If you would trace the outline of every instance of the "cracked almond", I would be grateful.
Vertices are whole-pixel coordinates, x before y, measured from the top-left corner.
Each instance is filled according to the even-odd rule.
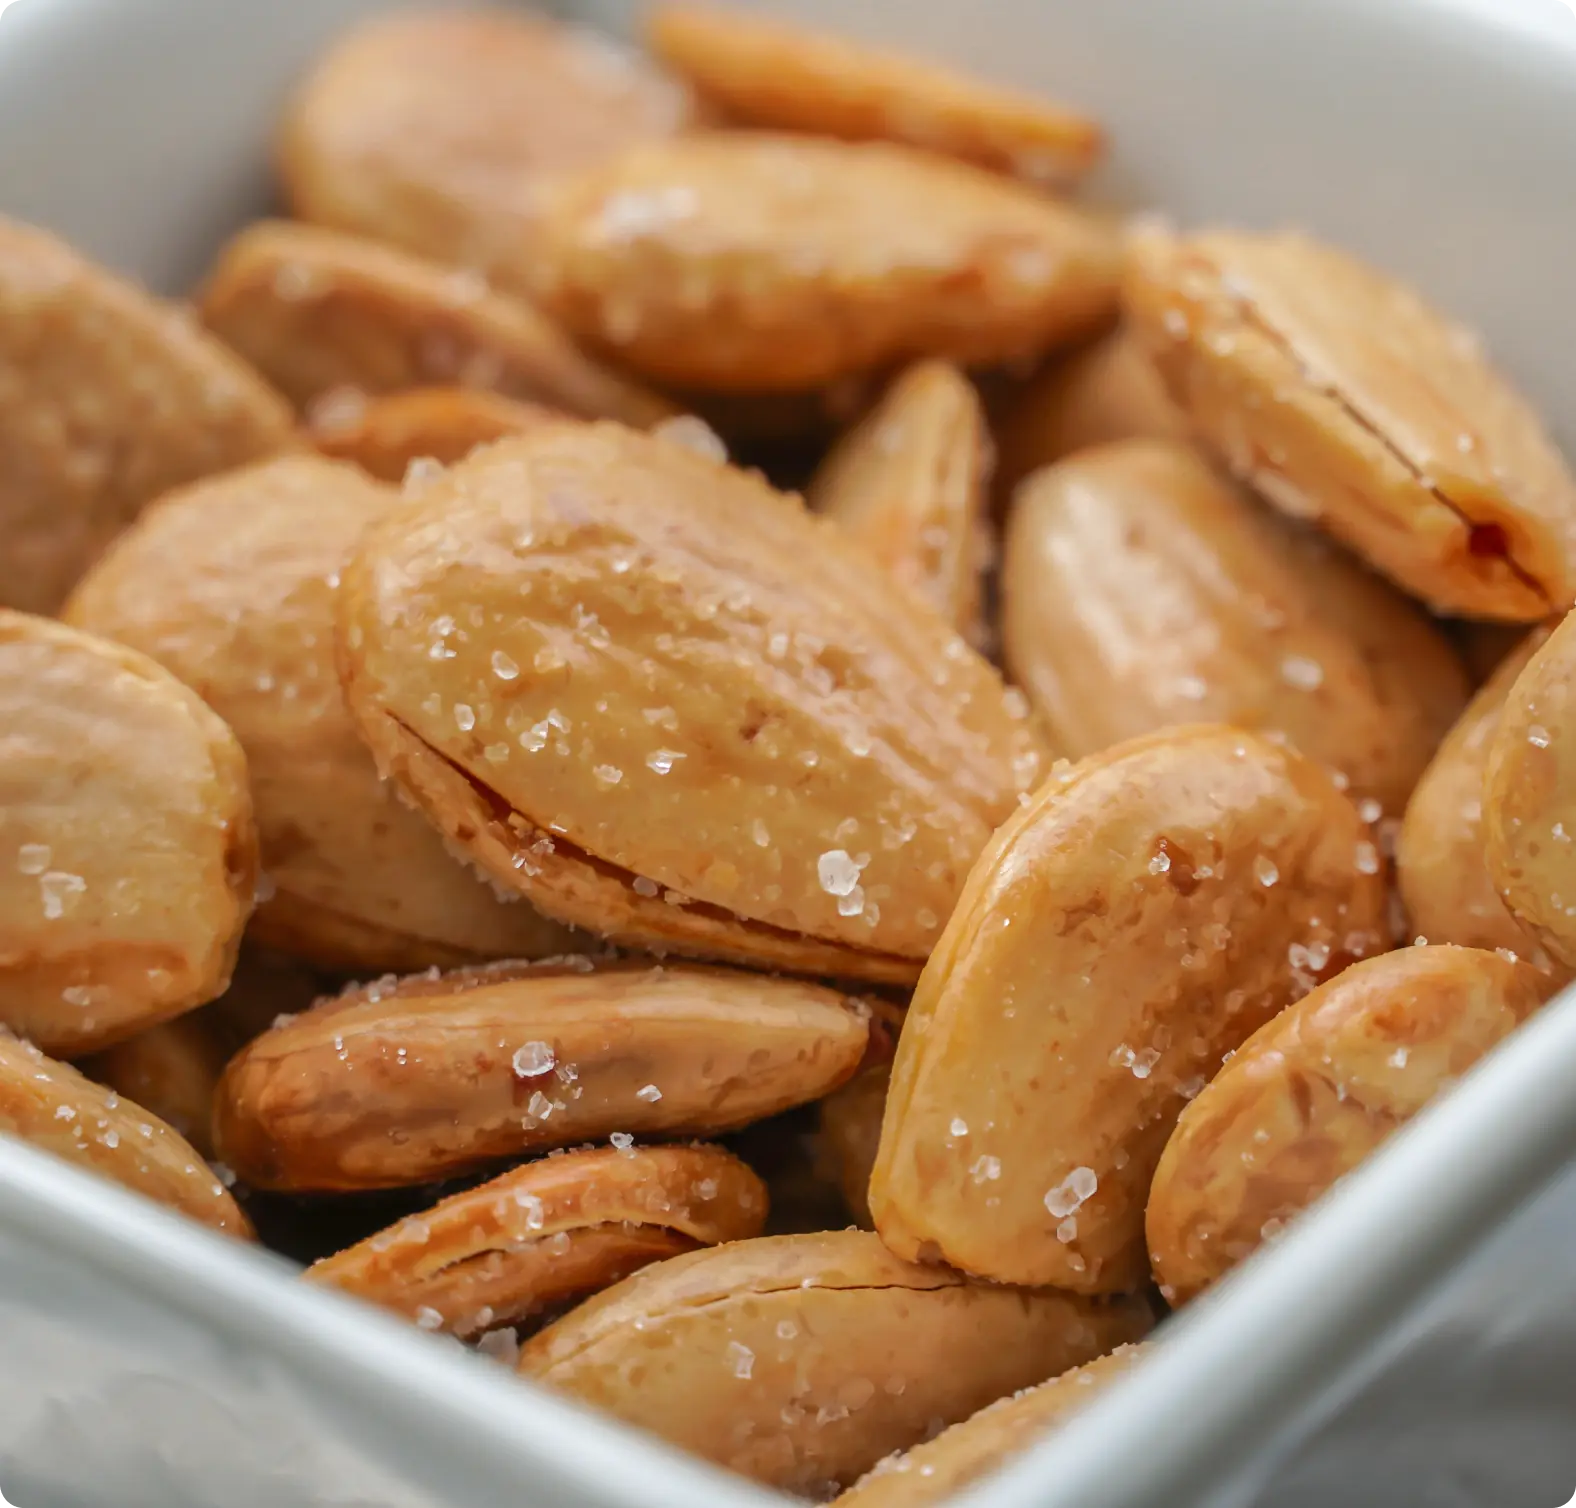
[[[1474,338],[1429,306],[1404,284],[1341,252],[1298,235],[1217,231],[1181,238],[1155,232],[1135,241],[1127,288],[1128,311],[1174,397],[1198,432],[1235,473],[1285,512],[1315,520],[1408,591],[1442,612],[1528,622],[1569,606],[1576,592],[1576,483],[1530,406],[1486,360]]]

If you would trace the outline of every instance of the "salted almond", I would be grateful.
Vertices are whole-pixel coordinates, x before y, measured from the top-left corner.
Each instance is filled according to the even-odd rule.
[[[179,310],[99,267],[46,232],[0,218],[0,473],[6,478],[0,504],[0,605],[52,614],[82,572],[147,502],[173,486],[278,450],[292,442],[289,408],[250,368]]]
[[[871,368],[932,354],[972,364],[1032,356],[1097,326],[1114,308],[1121,250],[1114,230],[1093,215],[977,169],[904,147],[746,132],[718,132],[646,144],[562,181],[546,198],[535,248],[535,293],[574,333],[613,350],[637,372],[673,385],[748,391],[806,389]]]
[[[1009,399],[994,428],[999,457],[995,484],[999,495],[1007,496],[1031,473],[1084,449],[1130,439],[1185,440],[1189,431],[1184,414],[1171,402],[1161,378],[1129,326],[1121,325],[1071,354],[1053,361]]]
[[[568,425],[495,444],[436,480],[411,507],[370,532],[345,575],[339,605],[347,701],[380,765],[485,870],[551,914],[623,942],[840,977],[912,981],[979,850],[1041,768],[1024,712],[987,664],[827,523],[754,477],[671,442],[611,425]]]
[[[1097,122],[1052,101],[995,85],[937,64],[742,10],[679,3],[659,5],[647,18],[646,35],[653,52],[690,83],[702,99],[742,124],[856,140],[888,140],[929,149],[1051,186],[1067,186],[1084,176],[1101,158],[1105,141]]]
[[[302,224],[264,221],[245,229],[223,249],[201,297],[202,318],[209,327],[256,365],[299,407],[344,405],[359,396],[439,384],[483,389],[588,417],[609,417],[642,427],[673,412],[668,402],[583,355],[563,333],[527,303],[491,289],[479,275],[439,265],[368,239]]]
[[[422,1327],[468,1337],[496,1327],[512,1325],[554,1307],[599,1291],[650,1264],[712,1244],[758,1236],[767,1212],[766,1190],[760,1179],[736,1157],[715,1146],[661,1146],[577,1151],[535,1160],[437,1205],[309,1268],[308,1279],[341,1289],[405,1315]]]
[[[1032,476],[1016,494],[1007,534],[1002,578],[1004,655],[1009,672],[1047,724],[1052,742],[1076,759],[1131,737],[1184,722],[1217,721],[1282,736],[1345,780],[1352,793],[1397,814],[1468,698],[1465,673],[1443,632],[1409,601],[1316,535],[1289,525],[1237,489],[1181,441],[1131,440],[1087,451]]]
[[[1486,951],[1444,946],[1410,948],[1354,965],[1257,1031],[1182,1115],[1156,1172],[1148,1206],[1147,1232],[1155,1273],[1169,1302],[1181,1304],[1212,1285],[1311,1205],[1535,1011],[1547,993],[1547,981],[1533,969]]]
[[[81,584],[66,608],[71,621],[147,653],[199,693],[234,731],[246,752],[269,889],[254,924],[255,939],[331,968],[373,973],[502,957],[538,957],[565,951],[571,935],[524,904],[504,898],[447,852],[439,835],[381,780],[346,711],[334,660],[334,603],[339,573],[367,527],[394,510],[400,495],[342,464],[302,455],[227,474],[176,493],[144,514]]]
[[[695,109],[684,87],[605,37],[540,16],[497,8],[465,11],[416,10],[380,16],[355,27],[321,58],[286,106],[278,141],[278,163],[288,203],[298,218],[375,237],[442,261],[508,276],[529,234],[537,193],[544,180],[637,141],[669,134],[689,124]]]
[[[113,1044],[218,996],[229,979],[256,885],[257,849],[244,755],[231,732],[197,695],[141,654],[45,619],[0,610],[0,1022],[52,1053],[74,1056]]]
[[[205,1008],[156,1026],[83,1061],[80,1066],[88,1077],[152,1112],[181,1136],[205,1158],[212,1155],[211,1114],[213,1094],[228,1057],[224,1037]]]
[[[996,1401],[911,1450],[886,1458],[835,1501],[834,1508],[920,1508],[952,1499],[953,1495],[1019,1456],[1127,1373],[1144,1353],[1140,1346],[1127,1345],[1048,1381]]]
[[[1540,628],[1527,635],[1467,707],[1425,771],[1408,803],[1396,846],[1396,880],[1408,916],[1410,934],[1432,942],[1511,952],[1563,981],[1568,971],[1554,963],[1534,935],[1513,917],[1500,898],[1487,867],[1483,826],[1484,775],[1490,748],[1513,684],[1548,634]]]
[[[1317,521],[1409,592],[1443,612],[1529,622],[1569,605],[1576,594],[1576,483],[1528,404],[1485,359],[1474,337],[1430,307],[1405,285],[1330,247],[1297,235],[1217,231],[1181,238],[1155,232],[1135,240],[1127,285],[1128,312],[1174,398],[1197,431],[1237,474],[1285,512]]]
[[[417,388],[368,399],[350,393],[316,404],[310,417],[311,436],[319,452],[331,458],[351,462],[375,478],[389,483],[403,483],[413,462],[430,461],[446,467],[464,458],[481,445],[564,417],[559,411],[505,397],[491,391],[460,387]]]
[[[17,1138],[92,1173],[102,1176],[216,1229],[242,1239],[254,1239],[249,1221],[197,1152],[175,1130],[138,1105],[0,1029],[0,1133]]]
[[[1561,964],[1576,970],[1576,621],[1567,616],[1535,651],[1507,690],[1483,766],[1482,821],[1490,877],[1513,916],[1534,933]]]
[[[232,1060],[217,1095],[215,1135],[222,1159],[255,1187],[340,1190],[415,1185],[506,1157],[620,1135],[706,1136],[743,1126],[831,1091],[855,1072],[867,1039],[865,1015],[843,996],[815,985],[724,970],[590,962],[583,958],[537,965],[506,965],[384,982],[348,992],[266,1032]]]
[[[954,366],[944,361],[925,361],[899,375],[875,409],[839,441],[817,471],[806,494],[811,507],[831,518],[875,557],[886,570],[974,644],[982,640],[981,575],[989,548],[983,520],[993,451],[982,408],[973,384]]]
[[[937,1426],[963,1419],[986,1403],[1142,1336],[1151,1321],[1146,1304],[1139,1298],[1100,1304],[1053,1291],[1030,1293],[974,1283],[942,1267],[910,1265],[892,1256],[872,1233],[846,1232],[741,1241],[651,1266],[578,1308],[533,1338],[520,1352],[520,1373],[767,1485],[808,1494],[851,1482],[893,1450],[917,1445]]]
[[[913,997],[900,1038],[869,1197],[876,1227],[895,1254],[940,1261],[996,1281],[1104,1292],[1132,1288],[1146,1273],[1142,1214],[1151,1176],[1180,1111],[1250,1034],[1326,976],[1385,945],[1385,888],[1367,826],[1321,768],[1294,752],[1232,728],[1196,726],[1133,740],[1054,775],[1001,830],[981,858]]]

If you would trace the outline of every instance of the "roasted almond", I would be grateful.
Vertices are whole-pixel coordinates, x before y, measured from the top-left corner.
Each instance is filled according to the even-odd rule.
[[[230,473],[176,493],[145,513],[80,585],[66,609],[71,621],[147,653],[199,693],[234,731],[246,752],[268,886],[254,926],[255,938],[332,968],[373,973],[502,957],[537,957],[566,951],[572,935],[515,899],[506,899],[447,852],[439,835],[381,780],[347,713],[334,662],[334,604],[339,574],[366,528],[393,510],[400,496],[343,464],[301,455]]]
[[[495,444],[438,479],[407,509],[367,535],[339,594],[347,702],[381,765],[476,863],[549,913],[626,942],[835,976],[912,981],[979,851],[1041,769],[1023,707],[976,654],[827,523],[753,477],[676,444],[611,425],[570,425]]]
[[[972,1283],[953,1271],[899,1261],[869,1232],[842,1232],[739,1242],[656,1264],[600,1295],[540,1333],[521,1350],[521,1373],[767,1485],[810,1494],[853,1481],[891,1451],[917,1445],[939,1424],[956,1422],[996,1398],[1143,1336],[1151,1320],[1143,1300],[1093,1302],[1050,1290],[1034,1293]]]
[[[634,369],[667,384],[729,390],[801,390],[885,364],[931,355],[984,364],[1035,355],[1097,326],[1114,309],[1121,248],[1112,228],[1091,214],[966,165],[897,145],[859,144],[764,133],[717,132],[643,145],[561,182],[547,197],[534,249],[536,294],[575,333],[614,351]]]
[[[0,1134],[15,1137],[87,1171],[109,1179],[214,1228],[242,1239],[252,1240],[251,1224],[196,1150],[173,1129],[146,1110],[0,1029]]]
[[[260,222],[243,231],[223,249],[201,297],[205,324],[260,368],[298,407],[342,406],[360,396],[438,384],[484,389],[587,417],[609,417],[642,427],[674,411],[663,399],[585,356],[548,320],[520,299],[493,291],[477,273],[448,268],[360,237],[291,222]]]
[[[1129,1289],[1144,1276],[1143,1211],[1150,1178],[1180,1111],[1250,1034],[1323,978],[1384,945],[1385,887],[1369,829],[1321,769],[1302,756],[1236,729],[1196,726],[1133,740],[1054,775],[1000,831],[980,860],[915,992],[900,1038],[869,1197],[876,1227],[895,1254],[940,1261],[998,1281],[1098,1292]]]
[[[1183,1113],[1156,1172],[1148,1206],[1147,1233],[1155,1274],[1169,1302],[1184,1303],[1215,1282],[1305,1210],[1535,1011],[1547,992],[1547,980],[1529,967],[1481,950],[1445,946],[1410,948],[1354,965],[1256,1032]]]
[[[839,441],[817,471],[806,494],[811,507],[833,520],[876,558],[886,570],[974,644],[982,642],[981,577],[989,547],[984,518],[992,456],[991,443],[979,397],[969,380],[951,363],[926,360],[901,373],[874,410]]]
[[[418,1184],[504,1158],[618,1135],[704,1136],[740,1127],[828,1093],[855,1072],[868,1038],[865,1014],[842,996],[811,984],[716,969],[573,961],[503,966],[379,983],[348,992],[264,1033],[231,1062],[217,1095],[215,1132],[221,1158],[251,1184],[263,1188],[343,1190]]]
[[[1235,473],[1285,512],[1317,521],[1412,594],[1444,612],[1529,622],[1569,606],[1576,591],[1576,483],[1528,404],[1486,360],[1476,340],[1399,282],[1344,253],[1299,235],[1214,231],[1181,238],[1156,231],[1135,239],[1127,287],[1127,309],[1171,392],[1193,426]]]
[[[662,1146],[568,1152],[533,1161],[443,1202],[311,1267],[305,1276],[405,1314],[422,1328],[468,1336],[515,1323],[610,1286],[646,1265],[705,1246],[758,1236],[767,1213],[766,1189],[750,1168],[719,1147]]]
[[[1052,742],[1077,759],[1128,738],[1180,723],[1217,721],[1282,737],[1335,772],[1354,794],[1399,815],[1415,783],[1468,698],[1466,676],[1444,633],[1411,603],[1315,534],[1289,525],[1238,490],[1180,441],[1131,440],[1087,451],[1032,476],[1019,489],[1009,522],[1003,568],[1003,647],[1008,670],[1048,725]]]
[[[48,620],[0,610],[0,1022],[53,1053],[77,1055],[110,1045],[220,995],[228,982],[257,883],[257,848],[244,756],[232,733],[193,692],[144,655]]]
[[[934,63],[742,10],[679,3],[659,5],[647,18],[646,37],[655,54],[690,82],[702,99],[742,124],[856,140],[889,140],[929,149],[1051,186],[1067,186],[1082,177],[1101,159],[1104,137],[1096,121],[1046,99],[1001,87]]]
[[[85,568],[145,504],[171,487],[281,449],[291,442],[291,416],[285,403],[245,364],[184,314],[84,258],[44,231],[0,219],[0,473],[6,478],[0,505],[0,605],[52,614]]]

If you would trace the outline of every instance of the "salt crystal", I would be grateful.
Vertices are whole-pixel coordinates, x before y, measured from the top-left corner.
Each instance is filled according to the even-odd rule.
[[[606,764],[595,766],[592,773],[599,784],[609,788],[620,783],[623,778],[623,772],[617,767]]]
[[[685,755],[681,752],[665,749],[659,749],[654,751],[647,757],[646,764],[654,772],[660,774],[666,774],[671,771],[676,761],[683,759]]]
[[[970,1169],[970,1174],[974,1183],[978,1184],[999,1179],[1001,1170],[1000,1160],[994,1156],[980,1155]]]
[[[611,1134],[609,1138],[611,1145],[622,1154],[631,1154],[635,1137],[631,1133],[616,1131]]]
[[[48,844],[26,843],[18,847],[17,868],[22,875],[37,876],[47,870],[52,860],[52,850]]]
[[[544,1223],[544,1208],[542,1200],[535,1195],[523,1190],[516,1190],[513,1196],[516,1205],[525,1212],[527,1230],[540,1230]]]
[[[68,901],[72,902],[86,890],[86,882],[81,876],[57,870],[49,870],[39,876],[39,886],[44,918],[50,920],[59,919],[66,913]]]
[[[949,1129],[952,1136],[956,1138],[966,1137],[969,1133],[967,1122],[960,1117],[953,1117]]]
[[[1302,656],[1290,655],[1282,660],[1280,668],[1281,678],[1287,685],[1299,690],[1310,691],[1317,690],[1324,680],[1323,668],[1318,662]]]
[[[863,865],[856,862],[845,850],[836,849],[821,853],[817,866],[820,886],[827,893],[836,897],[850,896],[858,886]]]
[[[495,676],[500,680],[511,681],[517,678],[519,674],[518,664],[507,654],[501,650],[495,650],[491,656],[491,665]]]
[[[654,1103],[662,1099],[662,1091],[654,1084],[647,1084],[636,1092],[636,1098],[648,1103]]]
[[[1081,1166],[1073,1169],[1061,1183],[1046,1193],[1044,1200],[1047,1210],[1059,1220],[1074,1213],[1097,1192],[1098,1177],[1090,1167]]]
[[[444,1324],[443,1315],[438,1311],[428,1306],[419,1306],[415,1314],[415,1322],[420,1329],[430,1332],[440,1330]]]
[[[732,1372],[735,1377],[744,1380],[749,1379],[752,1375],[755,1356],[752,1350],[735,1340],[728,1343],[727,1352]]]
[[[1260,854],[1254,859],[1253,870],[1255,878],[1260,885],[1265,888],[1273,887],[1278,881],[1279,877],[1278,867],[1267,856]]]
[[[1545,748],[1549,746],[1551,739],[1547,729],[1540,725],[1533,724],[1529,728],[1527,734],[1527,742],[1534,747]]]
[[[471,731],[475,727],[476,719],[474,711],[470,705],[463,703],[456,703],[453,709],[453,716],[457,727],[463,732]]]
[[[537,1040],[528,1042],[514,1053],[512,1061],[515,1073],[522,1077],[532,1077],[547,1073],[554,1068],[556,1060],[555,1050],[549,1042]]]
[[[542,1092],[536,1091],[532,1095],[527,1104],[527,1114],[529,1118],[539,1121],[548,1119],[552,1113],[553,1105]]]
[[[1148,866],[1149,873],[1157,875],[1169,871],[1172,863],[1169,856],[1166,852],[1162,851],[1155,854],[1150,860]]]
[[[1357,871],[1364,874],[1373,875],[1379,872],[1381,865],[1379,851],[1372,842],[1364,840],[1356,843],[1354,864]]]

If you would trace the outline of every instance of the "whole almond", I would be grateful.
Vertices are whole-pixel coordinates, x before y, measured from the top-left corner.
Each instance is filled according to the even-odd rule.
[[[305,1276],[402,1313],[422,1327],[467,1336],[520,1321],[610,1286],[642,1267],[704,1246],[759,1235],[767,1211],[765,1187],[749,1168],[721,1148],[665,1146],[568,1152],[536,1160],[433,1207],[312,1266]]]
[[[334,603],[340,571],[368,527],[395,509],[400,496],[342,464],[301,455],[230,473],[176,493],[148,511],[83,581],[66,608],[72,622],[140,649],[194,689],[228,722],[246,751],[269,890],[253,926],[256,939],[338,970],[376,972],[504,957],[539,957],[564,951],[572,936],[521,902],[504,899],[445,850],[441,837],[381,780],[345,709],[334,658]]]
[[[343,1190],[413,1185],[482,1166],[492,1160],[623,1134],[674,1136],[710,1135],[742,1126],[828,1093],[855,1072],[868,1037],[864,1014],[843,997],[819,986],[716,969],[575,961],[504,966],[387,981],[350,991],[266,1032],[232,1060],[217,1095],[215,1135],[221,1158],[253,1186],[289,1190]]]
[[[1481,950],[1445,946],[1410,948],[1354,965],[1257,1031],[1183,1113],[1156,1171],[1147,1212],[1147,1233],[1155,1274],[1168,1301],[1179,1304],[1196,1296],[1279,1232],[1534,1012],[1547,993],[1547,980],[1529,967]]]
[[[257,883],[257,848],[244,755],[230,730],[187,688],[144,655],[48,620],[0,610],[0,1022],[53,1053],[81,1054],[109,1045],[215,998],[227,985]]]
[[[768,133],[719,132],[648,143],[560,182],[546,198],[534,253],[536,294],[573,332],[614,351],[633,369],[663,383],[734,391],[805,389],[889,363],[930,355],[985,364],[1034,355],[1096,327],[1114,308],[1121,250],[1113,229],[1091,214],[960,163],[890,144],[858,145]]]
[[[414,505],[370,532],[345,575],[339,606],[347,701],[380,765],[488,872],[551,914],[629,943],[836,976],[911,981],[953,904],[971,862],[1041,768],[1023,707],[979,657],[827,523],[751,476],[675,444],[610,425],[568,425],[493,445],[435,481]]]
[[[1033,1293],[970,1283],[956,1272],[899,1262],[872,1233],[849,1232],[742,1241],[657,1264],[615,1286],[543,1331],[521,1350],[520,1372],[762,1483],[805,1494],[853,1481],[891,1451],[920,1443],[935,1426],[964,1418],[989,1401],[1142,1336],[1150,1322],[1142,1299],[1097,1303],[1049,1290]]]
[[[0,219],[0,473],[6,478],[0,506],[0,605],[52,614],[82,572],[146,503],[171,487],[281,449],[291,442],[291,417],[285,403],[260,377],[183,313],[87,260],[44,231]]]
[[[1034,475],[1019,489],[1009,522],[1003,568],[1003,647],[1008,670],[1046,721],[1053,742],[1075,759],[1164,726],[1217,720],[1283,737],[1346,780],[1352,793],[1397,814],[1469,695],[1464,671],[1443,633],[1406,599],[1317,536],[1292,527],[1238,490],[1180,441],[1132,440],[1090,450]]]
[[[1127,287],[1127,309],[1176,402],[1231,469],[1286,513],[1316,520],[1408,591],[1441,611],[1529,622],[1569,606],[1576,593],[1576,483],[1527,402],[1485,360],[1475,338],[1430,307],[1404,284],[1332,248],[1298,235],[1214,231],[1180,238],[1156,231],[1135,240]]]
[[[937,1260],[998,1281],[1102,1292],[1130,1288],[1144,1275],[1143,1209],[1149,1181],[1179,1112],[1247,1036],[1323,978],[1384,945],[1385,887],[1367,826],[1318,766],[1294,752],[1232,728],[1196,726],[1133,740],[1054,775],[985,850],[916,990],[900,1037],[869,1199],[877,1230],[899,1256]]]
[[[248,1241],[254,1237],[250,1223],[196,1150],[173,1129],[146,1110],[0,1029],[0,1134],[12,1136],[221,1231]]]
[[[603,36],[536,15],[495,8],[469,11],[415,10],[378,16],[351,30],[318,61],[287,104],[278,139],[279,166],[287,199],[296,217],[374,237],[438,260],[485,270],[506,279],[516,270],[542,183],[564,170],[592,161],[630,143],[682,129],[695,115],[684,87]]]
[[[940,65],[778,19],[719,7],[680,3],[659,5],[647,19],[646,34],[653,51],[730,119],[743,124],[855,140],[890,140],[925,148],[1048,185],[1067,186],[1085,175],[1103,155],[1103,135],[1096,121],[1051,101],[985,82]]]
[[[841,439],[814,474],[807,495],[811,507],[830,518],[873,555],[895,580],[906,586],[975,645],[984,640],[980,581],[989,546],[984,520],[992,452],[984,415],[976,390],[959,369],[943,361],[925,361],[900,374],[871,414]]]

